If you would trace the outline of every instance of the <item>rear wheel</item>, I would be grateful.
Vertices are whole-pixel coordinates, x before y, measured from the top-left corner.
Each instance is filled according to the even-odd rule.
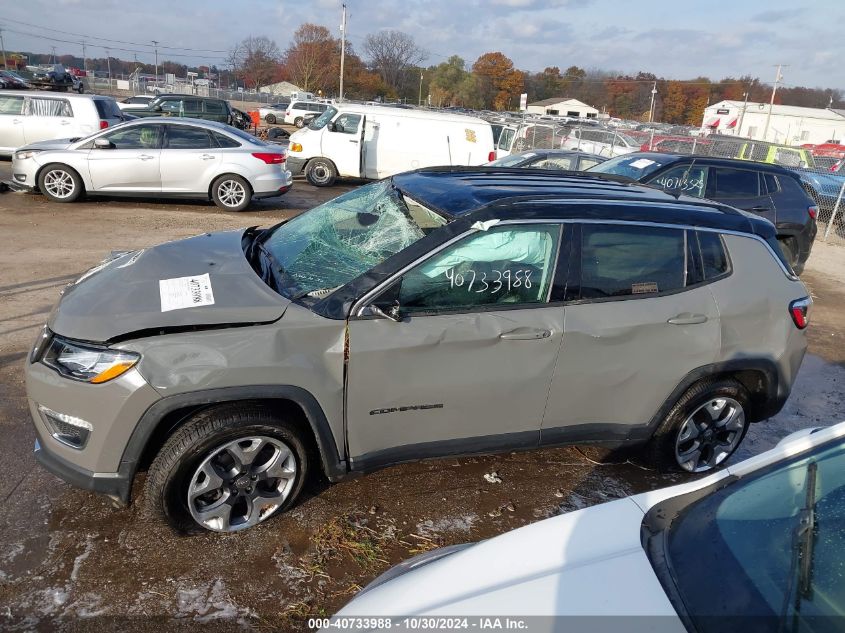
[[[275,115],[271,114],[267,114],[265,117],[265,121],[269,124],[275,124],[277,120]]]
[[[247,208],[251,201],[252,193],[248,182],[242,177],[232,174],[228,174],[218,178],[212,185],[212,199],[216,205],[228,211],[242,211]]]
[[[180,532],[196,532],[203,529],[219,532],[234,532],[252,527],[291,506],[299,495],[309,469],[308,455],[295,427],[262,406],[239,403],[207,410],[196,415],[167,440],[150,467],[145,488],[147,508],[153,515],[164,519]]]
[[[746,413],[749,401],[748,391],[734,379],[703,380],[687,390],[657,429],[645,450],[647,461],[663,471],[684,471],[694,473],[706,472],[716,468],[729,458],[738,447],[747,431]]]
[[[38,187],[42,194],[49,199],[56,202],[74,202],[83,194],[84,186],[80,176],[74,169],[62,164],[49,164],[38,174]]]
[[[781,249],[787,261],[796,274],[800,274],[803,270],[803,266],[800,265],[798,261],[798,248],[795,238],[791,237],[787,237],[785,238],[779,238]]]
[[[304,127],[304,121],[303,117],[296,117],[294,121],[294,123],[295,127],[300,128]]]
[[[338,174],[333,162],[325,158],[315,158],[308,162],[305,171],[305,176],[309,183],[318,187],[324,187],[333,185],[337,178]]]

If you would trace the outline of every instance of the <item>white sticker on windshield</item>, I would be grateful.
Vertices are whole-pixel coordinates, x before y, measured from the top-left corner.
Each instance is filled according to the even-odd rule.
[[[214,298],[208,272],[203,275],[159,280],[161,304],[161,312],[193,307],[197,307],[214,304]]]
[[[645,158],[641,158],[632,162],[629,166],[638,169],[643,169],[651,165],[655,164],[655,161],[650,160]]]

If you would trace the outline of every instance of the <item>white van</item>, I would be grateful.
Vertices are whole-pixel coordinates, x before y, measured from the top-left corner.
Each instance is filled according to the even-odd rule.
[[[339,177],[379,179],[401,172],[429,166],[460,165],[480,165],[495,159],[493,135],[490,123],[474,117],[456,114],[366,105],[345,104],[331,106],[305,128],[291,135],[288,150],[287,167],[295,175],[303,172],[310,183],[316,186],[330,186]]]
[[[126,119],[114,99],[107,96],[58,93],[3,91],[0,95],[0,155],[11,156],[17,148],[37,141],[82,137],[121,122]]]

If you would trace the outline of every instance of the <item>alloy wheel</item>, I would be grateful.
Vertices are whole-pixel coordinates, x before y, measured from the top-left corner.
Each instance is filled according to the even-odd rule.
[[[45,174],[43,182],[45,190],[54,197],[60,199],[64,199],[69,197],[75,192],[75,185],[72,175],[66,171],[59,169],[54,169]]]
[[[731,398],[719,397],[711,399],[697,408],[683,423],[677,436],[675,446],[675,458],[680,467],[689,472],[699,473],[713,469],[731,455],[741,441],[746,424],[744,411],[740,403]]]
[[[218,186],[218,198],[226,207],[237,207],[243,202],[247,194],[243,185],[237,181],[233,180],[223,180]]]
[[[297,465],[294,453],[284,442],[274,437],[262,436],[251,436],[237,439],[226,443],[213,450],[202,462],[192,476],[188,488],[188,507],[192,516],[197,523],[210,530],[220,532],[233,532],[254,526],[272,515],[285,501],[293,488],[297,473]]]

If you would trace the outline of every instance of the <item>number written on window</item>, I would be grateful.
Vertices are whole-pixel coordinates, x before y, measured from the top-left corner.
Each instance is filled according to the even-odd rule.
[[[450,289],[461,288],[469,292],[482,293],[489,292],[494,295],[503,289],[509,292],[513,289],[521,288],[532,289],[531,275],[534,271],[530,269],[504,270],[491,270],[489,276],[487,271],[477,272],[471,269],[462,273],[456,272],[455,268],[450,268],[443,273],[450,283]]]

